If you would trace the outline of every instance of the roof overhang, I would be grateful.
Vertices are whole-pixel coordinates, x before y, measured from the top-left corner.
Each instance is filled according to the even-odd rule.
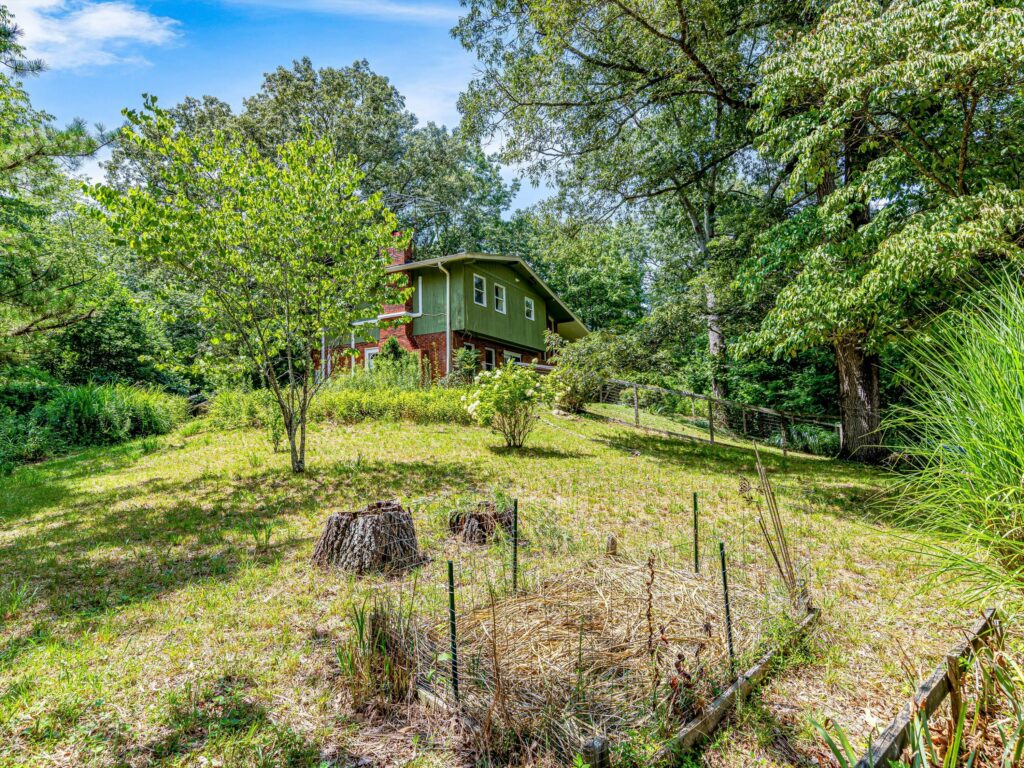
[[[557,332],[566,339],[576,340],[588,334],[589,330],[585,325],[561,300],[557,295],[536,273],[524,260],[518,257],[480,253],[459,253],[429,259],[388,266],[385,270],[390,273],[403,272],[410,270],[443,266],[458,262],[472,263],[479,262],[504,264],[538,287],[548,303],[548,313],[556,323]]]

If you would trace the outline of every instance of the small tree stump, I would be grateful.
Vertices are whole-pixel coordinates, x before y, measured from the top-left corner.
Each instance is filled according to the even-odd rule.
[[[605,554],[610,557],[615,557],[618,552],[617,540],[614,534],[608,534],[606,541],[606,547]]]
[[[513,525],[513,513],[511,508],[500,510],[494,502],[484,501],[469,509],[460,509],[453,512],[449,520],[449,528],[453,534],[460,536],[465,542],[475,544],[485,544],[494,538],[499,528],[503,529],[511,537]]]
[[[322,534],[314,549],[311,563],[322,568],[337,568],[361,574],[367,572],[408,568],[424,562],[419,552],[412,515],[394,499],[372,503],[359,511],[332,514],[327,520]]]

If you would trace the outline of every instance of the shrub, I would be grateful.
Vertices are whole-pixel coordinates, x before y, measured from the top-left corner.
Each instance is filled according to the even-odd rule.
[[[839,455],[840,443],[838,434],[836,430],[813,424],[795,424],[786,428],[788,449],[820,456],[834,457]],[[781,435],[776,433],[767,442],[779,448],[782,444]]]
[[[481,373],[477,378],[473,389],[466,397],[467,411],[479,424],[490,427],[502,434],[508,447],[520,448],[536,424],[538,407],[549,398],[547,390],[536,370],[516,365],[507,365],[498,369]]]
[[[471,422],[460,399],[461,391],[438,389],[422,390],[349,388],[332,386],[320,393],[311,403],[308,415],[310,422],[354,423],[372,419],[399,421],[404,420],[419,423],[456,423],[467,424]],[[252,427],[269,429],[270,410],[268,403],[276,408],[270,391],[244,392],[233,390],[222,390],[210,401],[210,418],[219,428]]]
[[[187,418],[188,408],[185,398],[153,389],[120,385],[84,385],[62,388],[46,403],[35,410],[32,415],[39,425],[57,435],[69,445],[82,446],[112,444],[136,437],[154,434],[165,434]]]
[[[478,350],[471,348],[459,348],[453,353],[451,372],[439,381],[439,385],[445,387],[463,387],[471,385],[478,371],[479,355]]]
[[[49,374],[37,368],[29,366],[18,366],[9,368],[0,373],[0,408],[8,408],[19,414],[27,414],[39,404],[47,401],[61,388],[60,383]]]
[[[978,295],[966,308],[943,317],[911,346],[907,384],[912,404],[900,412],[891,425],[911,437],[908,448],[911,471],[902,497],[901,514],[907,524],[957,537],[957,547],[935,546],[939,570],[958,575],[974,597],[1004,594],[1009,587],[1018,601],[1024,592],[1024,336],[1024,290],[1017,277],[1007,276],[990,289]]]
[[[557,366],[549,375],[550,382],[549,386],[554,398],[555,405],[562,410],[572,413],[583,412],[587,403],[599,399],[603,385],[610,369],[609,348],[601,334],[592,334],[576,342],[568,342],[556,335],[549,332],[546,340],[551,361]]]
[[[19,464],[51,458],[67,450],[67,443],[52,430],[42,425],[30,415],[18,413],[8,408],[0,407],[0,475],[7,474]]]

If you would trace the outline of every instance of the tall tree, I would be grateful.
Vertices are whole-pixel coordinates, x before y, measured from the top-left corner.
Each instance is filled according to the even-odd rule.
[[[754,137],[748,128],[759,58],[773,29],[787,19],[788,5],[731,0],[713,4],[675,0],[581,0],[504,2],[500,0],[468,0],[469,11],[454,33],[481,60],[482,72],[459,102],[469,127],[481,134],[504,138],[503,160],[525,163],[533,178],[549,177],[584,201],[588,209],[607,212],[624,205],[644,206],[670,199],[679,214],[679,249],[692,248],[710,262],[716,240],[730,233],[721,231],[718,213],[723,198],[736,193],[738,163]],[[710,280],[703,286],[708,348],[717,359],[725,358],[725,342],[714,283]],[[716,395],[727,395],[724,376],[712,381]]]
[[[219,334],[214,339],[228,354],[245,356],[260,370],[280,409],[290,446],[292,471],[305,471],[306,412],[325,379],[315,377],[315,359],[324,333],[342,330],[365,314],[365,307],[400,302],[403,293],[386,273],[387,247],[402,245],[393,234],[398,223],[377,194],[367,196],[359,189],[362,176],[350,158],[339,159],[327,139],[300,139],[283,142],[272,159],[237,134],[215,133],[211,139],[174,132],[174,120],[149,101],[144,112],[127,112],[129,123],[121,140],[137,145],[159,170],[154,185],[127,189],[98,185],[90,191],[104,207],[111,230],[139,255],[160,262],[169,273],[201,293],[203,308]]]
[[[387,78],[372,71],[365,60],[346,67],[317,69],[307,57],[266,74],[259,92],[244,100],[242,111],[234,115],[229,105],[213,97],[189,98],[169,111],[175,132],[209,136],[217,130],[238,130],[266,157],[274,157],[281,144],[310,135],[326,140],[337,161],[353,156],[362,175],[360,186],[364,194],[381,193],[386,204],[398,215],[401,228],[412,231],[419,254],[426,255],[463,250],[493,250],[503,233],[502,214],[509,208],[516,189],[502,180],[497,165],[483,153],[478,142],[431,123],[418,127],[416,117],[406,108],[404,98]],[[111,182],[125,188],[154,178],[159,157],[139,154],[146,149],[130,144],[116,148],[107,167]]]
[[[813,29],[795,36],[764,64],[763,81],[755,95],[761,107],[753,125],[762,133],[760,148],[787,166],[786,190],[795,203],[791,218],[768,232],[748,275],[762,279],[783,274],[786,281],[754,342],[781,355],[827,343],[835,352],[846,455],[876,460],[881,454],[878,350],[890,334],[906,331],[929,310],[956,299],[965,276],[986,260],[1024,257],[1024,11],[1019,5],[985,0],[912,0],[895,5],[867,0],[840,0],[828,8]]]
[[[54,126],[51,116],[33,107],[20,78],[41,72],[42,62],[26,60],[18,41],[20,33],[6,8],[0,4],[0,256],[0,343],[9,348],[11,340],[65,327],[89,314],[81,304],[78,290],[84,278],[80,268],[81,247],[61,236],[76,220],[69,203],[70,193],[59,163],[70,162],[95,152],[99,141],[78,121],[63,129]]]

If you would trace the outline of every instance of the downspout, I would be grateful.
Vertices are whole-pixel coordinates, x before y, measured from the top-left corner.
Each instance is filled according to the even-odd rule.
[[[445,307],[445,333],[446,347],[445,370],[445,375],[449,375],[451,371],[452,347],[451,319],[450,308],[450,272],[439,262],[438,267],[445,276],[446,280]]]
[[[354,330],[353,332],[352,330],[350,340],[350,348],[354,354],[349,355],[350,363],[350,376],[354,376],[355,364],[355,354],[356,346]]]

